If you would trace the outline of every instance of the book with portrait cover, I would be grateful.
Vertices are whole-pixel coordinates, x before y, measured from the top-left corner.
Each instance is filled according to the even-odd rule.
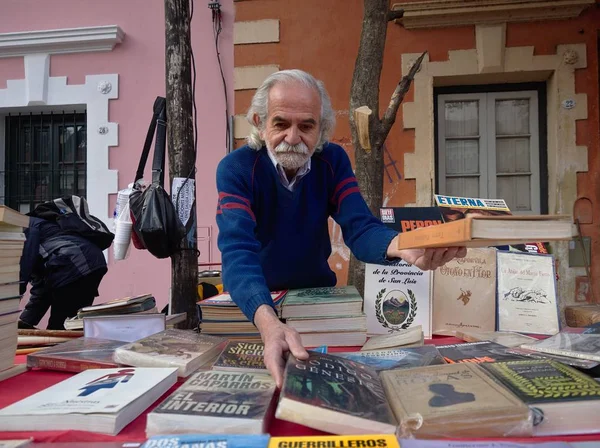
[[[217,354],[221,352],[228,340],[219,337],[199,334],[189,330],[168,329],[161,332],[117,348],[113,357],[114,361],[121,364],[139,367],[177,367],[179,377],[186,377],[209,361],[213,361]]]
[[[156,435],[191,433],[222,434],[258,434],[266,432],[276,385],[270,375],[262,373],[209,371],[202,370],[195,373],[181,386],[147,415],[146,433],[148,437]]]
[[[213,370],[234,371],[243,370],[247,372],[251,371],[261,373],[266,373],[267,369],[264,363],[263,357],[264,353],[264,343],[260,342],[238,341],[229,341],[224,349],[212,366]]]
[[[432,333],[440,335],[453,335],[456,330],[494,331],[496,323],[496,248],[469,248],[464,258],[458,258],[450,261],[433,272],[433,295],[432,304],[433,310],[432,327]]]
[[[528,407],[510,391],[485,372],[478,364],[466,364],[438,365],[425,367],[384,371],[380,374],[386,393],[399,425],[400,437],[421,438],[470,437],[524,437],[532,434],[532,423]]]
[[[381,382],[376,371],[363,364],[331,355],[314,352],[309,352],[309,359],[301,360],[289,355],[284,374],[284,381],[278,406],[275,414],[277,418],[335,434],[343,435],[372,433],[377,434],[394,434],[396,430],[396,423],[388,404]]]
[[[523,356],[509,352],[507,347],[490,341],[479,341],[481,342],[463,343],[443,345],[436,346],[440,353],[448,364],[459,363],[483,363],[513,360],[525,359]]]
[[[119,367],[117,363],[113,360],[113,355],[116,349],[125,345],[127,342],[83,337],[62,343],[27,355],[27,366],[31,368],[37,368],[70,372],[79,372],[90,369],[109,368]]]
[[[600,431],[600,419],[598,413],[600,406],[600,385],[595,380],[571,367],[555,361],[538,359],[533,360],[510,361],[485,364],[481,367],[489,372],[523,401],[532,408],[535,419],[534,435],[547,436],[574,434],[596,433]]]

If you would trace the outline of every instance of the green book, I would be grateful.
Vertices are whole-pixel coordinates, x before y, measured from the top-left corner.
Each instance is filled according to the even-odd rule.
[[[551,436],[569,434],[583,434],[600,432],[600,419],[597,412],[600,407],[600,384],[590,377],[567,365],[549,360],[536,359],[532,360],[509,361],[481,364],[481,366],[508,388],[532,409],[534,420],[534,436]]]
[[[361,315],[363,306],[363,299],[354,286],[345,286],[343,287],[328,287],[299,289],[289,290],[284,300],[281,310],[281,317],[285,319],[318,316],[323,317],[346,316]]]

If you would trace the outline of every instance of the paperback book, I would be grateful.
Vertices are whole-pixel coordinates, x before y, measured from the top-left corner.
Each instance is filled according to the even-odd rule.
[[[276,385],[270,375],[263,373],[204,371],[197,371],[186,382],[148,414],[146,432],[148,437],[157,435],[194,433],[217,434],[260,434],[266,432]]]
[[[217,354],[221,352],[227,343],[226,339],[213,336],[199,334],[188,330],[168,329],[163,331],[129,344],[119,347],[115,351],[113,359],[117,363],[139,367],[177,367],[179,377],[186,377],[209,361],[213,361]]]
[[[273,437],[270,439],[269,448],[364,448],[370,447],[387,448],[401,448],[395,436],[386,434],[380,435],[364,435],[342,436],[325,436],[291,437]]]
[[[264,343],[260,342],[230,341],[219,356],[212,366],[213,370],[236,371],[242,370],[248,372],[266,373],[267,369],[264,363],[263,357],[264,353]]]
[[[480,341],[482,342],[465,343],[442,345],[437,346],[437,348],[444,359],[448,364],[463,363],[483,363],[523,359],[525,357],[512,353],[508,352],[507,347],[501,345],[490,341]]]
[[[169,435],[155,436],[148,439],[140,448],[268,448],[270,435],[225,435],[181,434],[179,435]]]
[[[333,355],[364,364],[376,371],[418,367],[432,365],[445,364],[446,362],[435,346],[427,345],[426,346],[402,349],[372,350],[353,352],[337,352]]]
[[[365,365],[346,359],[316,352],[309,352],[309,358],[301,361],[290,355],[285,369],[283,386],[278,406],[275,414],[277,418],[335,434],[344,435],[372,433],[377,434],[395,434],[396,424],[390,409],[377,372]]]
[[[549,255],[497,251],[497,330],[502,331],[512,331],[521,333],[545,335],[553,335],[559,332],[560,328],[553,257]]]
[[[31,368],[36,368],[78,373],[79,372],[90,369],[102,369],[118,367],[118,365],[113,359],[113,355],[116,349],[125,345],[125,342],[119,341],[100,339],[82,337],[71,340],[27,355],[27,366]]]
[[[0,410],[0,431],[55,431],[78,430],[85,427],[87,431],[113,435],[117,434],[171,387],[175,384],[177,377],[175,368],[119,368],[115,369],[98,369],[84,371],[63,381]]]
[[[368,341],[362,346],[361,350],[368,350],[387,349],[401,347],[406,347],[414,344],[423,345],[423,333],[421,325],[415,325],[405,330],[401,330],[390,334],[380,335],[370,337]]]
[[[461,364],[459,365],[440,365],[416,368],[385,371],[380,374],[387,395],[399,425],[400,437],[420,438],[485,437],[523,437],[531,435],[532,423],[528,407],[524,404],[511,392],[483,371],[478,364]]]
[[[494,342],[507,347],[518,347],[523,344],[536,342],[538,339],[514,332],[498,331],[481,331],[457,330],[455,334],[456,337],[465,341],[466,342],[474,342],[487,341]]]
[[[554,361],[544,360],[524,360],[493,363],[483,365],[482,368],[489,372],[520,398],[524,402],[532,408],[535,420],[534,435],[541,436],[552,436],[556,435],[594,433],[600,431],[600,420],[597,413],[600,408],[600,385],[591,378],[569,366]]]
[[[362,311],[363,299],[354,286],[345,286],[343,287],[332,287],[314,288],[296,289],[288,291],[281,307],[281,317],[284,319],[290,318],[318,316],[323,317],[360,315]]]
[[[600,362],[600,334],[583,334],[565,333],[561,332],[552,337],[529,344],[522,345],[522,348],[539,352],[584,359]]]

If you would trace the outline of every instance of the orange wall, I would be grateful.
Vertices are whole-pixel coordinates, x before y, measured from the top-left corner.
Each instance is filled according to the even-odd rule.
[[[363,0],[305,0],[301,2],[290,0],[256,0],[249,2],[236,2],[236,21],[260,20],[268,18],[280,20],[280,43],[234,46],[234,66],[278,64],[281,69],[298,68],[308,71],[324,82],[332,98],[333,106],[338,113],[338,123],[333,141],[344,146],[352,157],[351,135],[348,122],[349,93],[360,36]],[[558,44],[585,43],[587,47],[587,69],[576,71],[576,93],[586,93],[588,97],[588,120],[577,122],[577,145],[588,146],[590,172],[578,174],[578,194],[591,200],[594,208],[594,224],[583,226],[584,235],[593,236],[593,278],[600,278],[600,241],[598,227],[600,220],[600,209],[597,205],[600,182],[597,175],[599,166],[598,153],[600,146],[598,107],[598,53],[597,44],[600,13],[599,8],[589,8],[578,19],[535,23],[516,23],[507,25],[506,46],[535,46],[534,54],[554,54]],[[389,23],[380,90],[381,94],[380,107],[386,107],[390,96],[401,76],[401,54],[428,51],[431,61],[445,61],[449,50],[471,49],[475,47],[475,26],[422,30],[407,30],[397,24]],[[388,205],[399,206],[415,201],[414,181],[404,180],[403,153],[414,151],[414,132],[402,128],[402,108],[398,118],[388,138],[387,146],[402,178],[400,180],[392,166],[387,169],[393,180],[384,175],[384,193]],[[235,114],[244,113],[248,107],[253,91],[235,93]],[[344,269],[337,271],[340,284],[345,282],[345,261],[334,253],[332,265],[342,262]],[[412,91],[406,96],[406,101],[412,101]]]

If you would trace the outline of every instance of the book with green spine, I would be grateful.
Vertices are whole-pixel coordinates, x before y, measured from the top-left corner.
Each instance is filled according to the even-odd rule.
[[[481,366],[515,394],[532,409],[535,418],[534,435],[541,436],[550,436],[566,434],[577,434],[596,433],[600,431],[600,419],[597,414],[600,407],[600,385],[592,378],[569,366],[554,361],[537,359],[533,360],[509,361],[483,364]]]

